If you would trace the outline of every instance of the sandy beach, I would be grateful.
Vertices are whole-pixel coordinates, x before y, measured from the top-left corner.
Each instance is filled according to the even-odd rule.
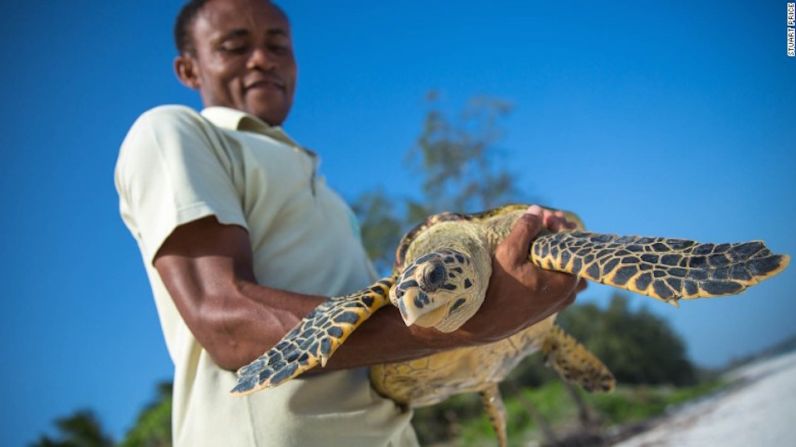
[[[671,414],[660,419],[652,428],[617,445],[623,447],[676,446],[720,446],[724,447],[743,446],[796,446],[796,353],[791,353],[747,365],[728,374],[728,378],[735,384],[719,394],[680,408]]]

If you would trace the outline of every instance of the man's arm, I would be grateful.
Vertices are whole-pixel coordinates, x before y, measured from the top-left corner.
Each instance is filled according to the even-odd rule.
[[[166,240],[155,257],[154,264],[185,322],[199,342],[222,368],[234,370],[250,362],[275,344],[309,312],[324,301],[325,297],[304,295],[257,285],[253,270],[251,247],[247,231],[240,226],[220,224],[214,217],[207,217],[178,227]],[[493,263],[493,272],[486,299],[479,312],[459,330],[450,334],[442,334],[432,329],[405,326],[396,308],[389,306],[376,313],[357,330],[329,361],[325,369],[345,369],[414,358],[457,347],[485,343],[505,337],[560,310],[574,300],[577,279],[569,275],[540,270],[528,262],[529,244],[544,225],[555,231],[568,224],[561,215],[534,207],[517,222],[509,237],[497,248]]]

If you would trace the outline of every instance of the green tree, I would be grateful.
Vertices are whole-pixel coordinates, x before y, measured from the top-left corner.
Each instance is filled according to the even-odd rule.
[[[497,144],[505,134],[500,123],[511,113],[511,105],[503,100],[489,97],[477,97],[470,100],[459,114],[452,117],[441,109],[436,92],[431,92],[428,96],[429,108],[416,146],[409,151],[407,158],[414,172],[420,173],[422,197],[419,201],[410,201],[409,218],[423,218],[430,214],[445,211],[470,212],[492,208],[515,198],[518,194],[515,177],[504,167],[499,165],[500,151]]]
[[[377,271],[384,273],[389,271],[392,267],[396,248],[405,227],[405,223],[395,211],[394,202],[382,189],[363,193],[352,205],[352,209],[359,219],[362,240],[367,252]]]
[[[91,410],[81,409],[68,416],[57,419],[55,422],[59,435],[55,438],[43,435],[35,442],[31,444],[31,447],[110,447],[114,445],[112,437],[104,432],[100,421]]]
[[[120,446],[124,447],[169,447],[172,443],[171,416],[172,406],[172,382],[163,382],[157,385],[157,393],[155,399],[140,412],[135,424],[126,435]]]
[[[635,312],[628,307],[628,299],[620,294],[615,294],[606,309],[601,309],[593,304],[586,304],[571,306],[559,315],[558,322],[574,336],[585,343],[613,372],[619,383],[630,384],[669,384],[679,386],[691,385],[696,382],[697,374],[694,366],[687,357],[684,342],[670,327],[666,321],[648,311],[645,305]]]
[[[471,212],[489,209],[508,202],[517,201],[519,196],[515,177],[500,161],[502,154],[497,144],[504,135],[502,122],[510,114],[511,106],[506,102],[495,98],[479,97],[471,99],[459,113],[452,114],[445,111],[436,92],[430,92],[427,97],[428,110],[416,145],[408,150],[405,159],[408,166],[419,180],[419,195],[407,197],[394,197],[381,189],[364,193],[353,200],[352,207],[360,221],[363,242],[379,273],[387,274],[393,265],[395,250],[402,235],[430,215],[444,211]]]

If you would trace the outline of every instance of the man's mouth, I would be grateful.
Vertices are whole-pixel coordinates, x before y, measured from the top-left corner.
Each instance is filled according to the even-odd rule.
[[[245,90],[247,91],[259,89],[284,91],[285,89],[284,85],[279,81],[267,79],[259,80],[250,83],[245,86]]]

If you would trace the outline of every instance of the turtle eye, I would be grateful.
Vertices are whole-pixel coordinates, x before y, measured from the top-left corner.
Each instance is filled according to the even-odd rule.
[[[431,261],[428,266],[424,269],[423,278],[423,288],[430,292],[442,286],[445,280],[446,271],[442,262],[436,261]]]

